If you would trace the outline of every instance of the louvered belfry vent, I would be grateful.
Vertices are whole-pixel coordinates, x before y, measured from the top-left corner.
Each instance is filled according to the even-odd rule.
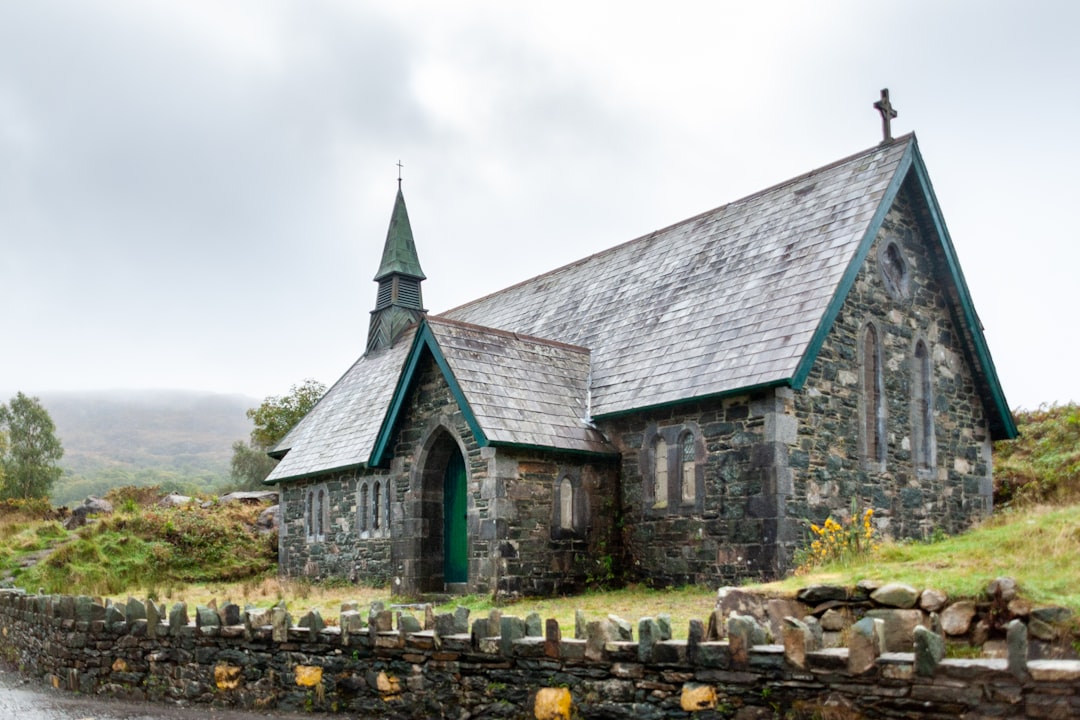
[[[378,272],[374,278],[379,284],[375,309],[371,313],[366,353],[391,345],[408,327],[417,322],[425,315],[420,284],[425,278],[418,259],[403,195],[399,184],[398,190]]]

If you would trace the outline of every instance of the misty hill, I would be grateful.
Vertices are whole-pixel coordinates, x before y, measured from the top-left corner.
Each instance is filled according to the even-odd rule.
[[[240,395],[225,395],[184,391],[117,391],[39,393],[38,397],[53,419],[65,451],[61,465],[65,472],[51,494],[55,503],[64,504],[81,500],[88,494],[103,494],[108,488],[126,484],[145,485],[158,484],[165,488],[191,492],[211,492],[228,481],[232,443],[248,438],[252,426],[245,413],[247,409],[258,406],[260,400]]]

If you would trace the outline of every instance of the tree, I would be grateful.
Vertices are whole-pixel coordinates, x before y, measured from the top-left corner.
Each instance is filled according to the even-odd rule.
[[[0,465],[3,470],[3,482],[0,486],[0,496],[8,498],[30,499],[47,497],[55,481],[60,477],[62,470],[57,464],[64,454],[60,440],[55,436],[55,424],[37,397],[28,397],[20,392],[5,405],[0,405],[0,429],[6,437],[6,448],[1,448]]]
[[[277,463],[266,454],[285,437],[290,430],[310,411],[326,392],[326,386],[316,380],[308,379],[299,385],[293,385],[287,395],[267,397],[259,407],[247,410],[247,416],[255,423],[248,445],[238,440],[233,446],[233,455],[231,463],[231,476],[244,487],[257,488]]]

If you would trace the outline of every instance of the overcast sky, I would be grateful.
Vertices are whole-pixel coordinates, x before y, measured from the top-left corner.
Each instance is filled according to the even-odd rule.
[[[688,217],[876,144],[882,129],[872,104],[886,86],[899,113],[893,133],[916,132],[1008,399],[1013,408],[1080,399],[1077,278],[1080,92],[1080,2],[997,2],[573,2],[515,3],[303,1],[0,0],[0,288],[3,299],[0,389],[38,394],[60,389],[181,388],[266,397],[310,377],[331,384],[363,350],[377,286],[372,282],[392,209],[399,158],[404,165],[404,191],[426,280],[424,302],[433,313]]]

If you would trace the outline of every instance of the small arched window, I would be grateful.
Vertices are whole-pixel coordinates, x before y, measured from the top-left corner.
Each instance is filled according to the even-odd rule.
[[[668,446],[664,438],[658,437],[654,445],[654,502],[653,507],[657,509],[666,508],[668,504],[669,485],[668,480]]]
[[[559,498],[559,526],[564,530],[571,531],[575,529],[574,522],[574,490],[573,485],[569,477],[565,477],[560,481]]]
[[[368,529],[369,497],[369,489],[366,482],[361,484],[359,495],[357,511],[358,517],[359,530],[361,534],[366,533]]]
[[[682,436],[680,452],[681,498],[684,504],[694,503],[696,499],[696,475],[696,444],[694,434],[687,432]]]
[[[869,323],[864,329],[862,341],[862,409],[861,416],[862,453],[865,463],[877,465],[885,462],[885,445],[884,441],[885,413],[883,377],[880,344],[876,327]]]
[[[372,498],[372,529],[377,532],[380,528],[381,512],[380,506],[381,492],[381,485],[379,482],[375,482],[373,487]]]
[[[932,396],[932,372],[928,349],[923,341],[919,340],[915,345],[912,382],[913,395],[912,400],[912,437],[913,455],[917,469],[928,470],[934,466],[934,430]]]
[[[327,509],[326,494],[323,488],[318,489],[316,501],[316,514],[317,522],[316,535],[319,540],[325,538],[325,524],[327,517]]]

